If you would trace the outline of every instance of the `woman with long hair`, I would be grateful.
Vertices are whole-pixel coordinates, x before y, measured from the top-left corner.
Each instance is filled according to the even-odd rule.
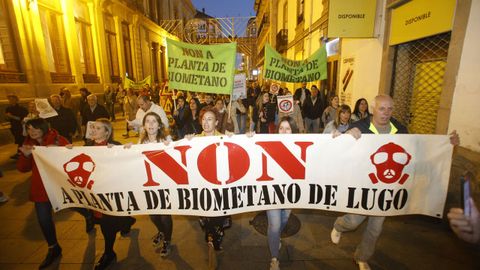
[[[139,144],[158,143],[163,143],[167,145],[171,141],[171,137],[167,134],[164,126],[159,115],[154,112],[148,112],[144,117],[142,123],[143,127],[143,131],[140,138]],[[158,231],[158,232],[152,239],[154,247],[158,247],[161,246],[160,255],[161,257],[165,257],[169,255],[171,251],[171,240],[173,227],[171,215],[150,215],[150,219],[154,224]]]
[[[365,98],[361,98],[357,100],[355,105],[354,110],[351,117],[353,123],[354,122],[355,122],[368,117],[370,116],[368,103],[366,99]]]
[[[339,98],[338,96],[334,96],[330,98],[330,104],[324,111],[321,118],[324,126],[325,126],[331,121],[335,119],[339,105]]]
[[[198,99],[193,97],[189,100],[189,108],[185,111],[184,130],[184,134],[200,134],[202,131],[202,129],[199,118],[200,108],[200,103]]]
[[[335,120],[330,121],[326,126],[323,133],[326,134],[336,131],[343,134],[347,131],[351,123],[351,110],[349,106],[347,105],[341,105],[338,110]]]
[[[216,256],[215,251],[222,251],[222,246],[221,246],[224,235],[224,229],[231,226],[231,216],[218,216],[216,217],[204,217],[200,218],[200,224],[205,233],[205,240],[209,249],[209,269],[216,269]],[[217,130],[218,120],[218,112],[214,106],[205,106],[201,111],[199,116],[201,120],[203,131],[195,136],[199,137],[210,136],[219,136],[224,135]],[[185,137],[190,140],[194,137],[193,133],[185,136]]]
[[[258,133],[267,134],[273,132],[275,126],[276,106],[276,102],[272,102],[270,98],[270,94],[267,92],[263,92],[257,100],[256,112],[255,112],[258,116],[258,122],[257,127]]]
[[[274,209],[266,211],[268,223],[268,228],[267,233],[269,248],[271,255],[270,270],[280,270],[279,254],[281,246],[281,234],[288,222],[289,217],[291,213],[291,209]],[[281,134],[295,134],[300,132],[293,118],[289,116],[283,116],[279,121],[276,133]],[[248,133],[247,136],[251,137],[256,133]]]

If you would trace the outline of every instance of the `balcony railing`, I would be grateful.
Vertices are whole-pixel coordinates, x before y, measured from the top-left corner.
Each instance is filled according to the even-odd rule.
[[[110,78],[111,78],[111,82],[114,83],[121,83],[122,81],[121,77],[119,76],[111,75]]]
[[[286,51],[288,46],[288,29],[282,29],[277,33],[276,38],[276,50],[280,53],[282,53]]]
[[[68,73],[55,73],[51,72],[50,74],[52,82],[53,83],[75,83],[75,77]]]
[[[0,83],[26,83],[27,81],[26,74],[24,73],[6,72],[0,72]]]
[[[99,77],[95,74],[83,74],[83,77],[84,83],[100,83]]]

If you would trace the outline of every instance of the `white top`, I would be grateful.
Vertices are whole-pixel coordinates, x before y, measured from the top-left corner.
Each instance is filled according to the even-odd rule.
[[[143,129],[142,122],[144,117],[147,113],[152,112],[157,113],[160,117],[165,129],[169,129],[169,124],[167,116],[163,108],[156,104],[152,102],[151,104],[152,104],[149,110],[145,111],[141,110],[143,109],[138,109],[137,111],[135,120],[129,122],[129,124],[133,126],[135,130],[142,131]]]

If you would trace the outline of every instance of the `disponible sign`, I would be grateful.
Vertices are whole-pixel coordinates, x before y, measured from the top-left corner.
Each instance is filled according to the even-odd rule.
[[[233,87],[236,50],[236,43],[231,43],[216,45],[206,45],[190,44],[167,39],[168,71],[169,88],[198,92],[202,92],[222,94],[231,94]]]
[[[295,83],[317,81],[326,79],[327,73],[327,55],[325,47],[324,45],[307,59],[298,61],[285,58],[268,44],[265,44],[265,67],[264,78],[276,81],[289,82]]]
[[[337,37],[373,37],[376,11],[376,0],[329,0],[329,7],[328,30],[328,37],[334,38]]]
[[[364,135],[358,141],[346,134],[334,139],[329,135],[298,134],[294,135],[259,135],[249,138],[244,135],[201,137],[173,142],[166,146],[162,144],[133,145],[129,150],[121,146],[107,147],[76,147],[69,149],[62,147],[36,147],[33,154],[50,200],[55,211],[71,207],[83,207],[114,215],[166,214],[183,215],[216,216],[271,209],[294,208],[314,209],[384,216],[418,214],[441,217],[447,192],[452,151],[448,136],[434,135]]]
[[[452,29],[457,0],[441,0],[435,1],[435,4],[428,0],[416,0],[414,1],[410,1],[392,11],[391,30],[389,45],[394,45],[422,38],[446,32]]]

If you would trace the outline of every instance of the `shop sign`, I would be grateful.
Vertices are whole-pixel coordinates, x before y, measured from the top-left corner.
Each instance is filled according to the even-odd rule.
[[[337,37],[373,37],[376,11],[376,0],[330,0],[328,24],[328,37],[334,38]]]
[[[392,11],[391,27],[389,45],[394,45],[434,35],[446,32],[452,29],[456,3],[456,0],[437,0],[434,5],[430,0],[413,0],[397,8]]]

